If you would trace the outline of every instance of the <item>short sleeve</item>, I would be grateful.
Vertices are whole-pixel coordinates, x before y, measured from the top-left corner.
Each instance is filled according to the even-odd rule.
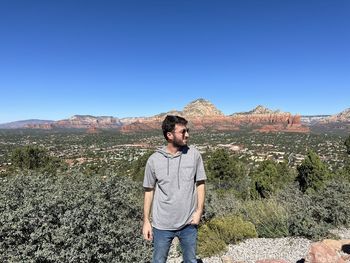
[[[205,180],[207,179],[205,171],[203,162],[202,157],[200,153],[198,153],[197,163],[196,172],[196,181],[200,181]]]
[[[156,181],[156,179],[153,166],[152,167],[152,162],[149,158],[146,164],[144,175],[143,187],[146,188],[154,188]]]

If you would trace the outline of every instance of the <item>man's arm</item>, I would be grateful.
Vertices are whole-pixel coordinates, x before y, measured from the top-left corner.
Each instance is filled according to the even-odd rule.
[[[200,180],[202,181],[197,181],[197,208],[192,218],[191,224],[195,224],[198,225],[199,223],[204,210],[205,194],[205,180]]]
[[[143,233],[144,239],[151,241],[153,237],[152,228],[150,221],[150,212],[153,199],[154,189],[155,188],[145,188],[144,199],[144,207],[143,226]]]

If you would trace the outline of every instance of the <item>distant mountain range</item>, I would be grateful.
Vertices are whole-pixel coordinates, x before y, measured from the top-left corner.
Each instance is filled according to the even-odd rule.
[[[232,114],[231,116],[238,115],[242,115],[259,114],[275,114],[282,113],[279,110],[273,111],[261,105],[258,105],[257,107],[250,111],[246,112],[241,112]]]
[[[332,115],[303,115],[305,116],[301,116],[301,122],[307,125],[312,125],[319,122],[320,121],[331,116]]]
[[[43,120],[35,119],[31,119],[29,120],[25,120],[12,122],[8,123],[0,124],[0,129],[11,129],[24,128],[28,126],[29,125],[36,125],[53,123],[55,121],[49,120]]]
[[[261,131],[280,131],[303,132],[309,132],[309,125],[320,125],[328,123],[341,122],[350,122],[350,108],[336,115],[323,115],[307,116],[293,115],[289,112],[273,111],[261,105],[247,112],[240,112],[229,115],[225,115],[213,104],[209,101],[204,99],[198,99],[187,104],[182,111],[174,110],[149,117],[140,117],[120,118],[108,116],[75,115],[70,118],[57,121],[39,120],[29,120],[13,122],[0,125],[0,128],[5,129],[30,128],[37,129],[74,128],[87,129],[91,132],[95,132],[101,129],[116,129],[125,132],[160,129],[160,125],[165,116],[169,114],[183,116],[189,120],[189,124],[193,129],[198,130],[210,129],[213,130],[238,130],[248,126],[254,130]]]

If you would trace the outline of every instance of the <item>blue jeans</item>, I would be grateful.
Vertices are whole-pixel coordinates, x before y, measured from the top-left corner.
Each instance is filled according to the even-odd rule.
[[[153,254],[153,259],[152,263],[165,263],[167,259],[169,250],[174,237],[178,237],[180,244],[183,256],[183,263],[197,263],[196,254],[197,237],[198,227],[197,225],[187,225],[179,230],[160,230],[153,227],[153,245],[154,249]]]

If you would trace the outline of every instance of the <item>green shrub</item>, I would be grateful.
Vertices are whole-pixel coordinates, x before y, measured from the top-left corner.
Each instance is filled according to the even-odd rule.
[[[298,173],[297,180],[299,184],[301,191],[305,192],[308,191],[310,192],[315,191],[319,191],[323,187],[325,182],[331,178],[331,175],[326,165],[322,162],[317,154],[311,150],[309,150],[305,158],[301,164],[297,167]]]
[[[206,162],[206,168],[208,173],[208,177],[215,186],[220,189],[229,189],[235,186],[242,178],[242,177],[246,176],[246,169],[244,164],[236,158],[232,157],[227,149],[221,149],[221,148],[209,153]]]
[[[317,204],[317,209],[315,214],[323,221],[336,227],[345,226],[350,226],[350,182],[342,178],[338,178],[338,180],[332,180],[325,183],[325,187],[318,193],[313,193],[311,197],[314,204]]]
[[[283,191],[279,193],[277,199],[285,208],[289,212],[288,228],[290,235],[295,236],[302,236],[310,239],[317,240],[327,237],[331,225],[325,222],[319,212],[322,207],[320,207],[319,203],[315,203],[311,196],[304,193],[299,190],[297,186],[287,188]]]
[[[241,217],[237,216],[227,216],[223,217],[214,218],[206,224],[200,227],[198,235],[198,254],[204,257],[208,257],[219,253],[224,250],[228,244],[232,243],[236,243],[245,239],[250,238],[257,237],[257,233],[253,224],[247,221],[244,221]]]
[[[31,176],[19,175],[0,178],[0,262],[143,262],[150,258],[151,252],[150,245],[143,240],[141,233],[142,221],[141,196],[140,187],[131,180],[124,177],[109,176],[105,177],[95,176],[89,176],[78,174],[50,176],[38,174],[32,174]]]
[[[144,173],[146,164],[148,159],[154,152],[154,151],[149,150],[141,156],[135,161],[133,162],[132,167],[133,167],[132,172],[132,176],[135,181],[139,181],[142,182],[144,178]]]
[[[316,192],[304,193],[297,189],[297,187],[287,189],[281,193],[277,198],[289,212],[289,231],[292,236],[302,236],[316,240],[329,237],[329,230],[333,228],[343,226],[348,227],[350,224],[350,183],[345,179],[339,176],[335,181],[335,179],[325,182],[323,188]]]
[[[219,253],[225,250],[226,248],[226,243],[220,237],[218,233],[210,229],[207,225],[204,225],[200,227],[198,234],[198,243],[197,250],[198,254],[202,256],[203,257],[209,257]]]
[[[50,156],[45,149],[37,146],[28,145],[23,147],[14,149],[11,154],[11,161],[15,168],[22,170],[38,170],[45,171],[51,173],[56,173],[58,168],[65,168],[65,165],[60,159]]]
[[[348,182],[350,182],[350,159],[348,158],[345,162],[344,166],[340,169],[338,169],[335,176],[335,180],[344,180]]]
[[[252,196],[256,198],[259,197],[266,198],[274,194],[285,187],[289,183],[293,181],[293,177],[292,173],[286,163],[277,163],[271,160],[267,160],[262,162],[261,162],[256,170],[252,172],[252,179],[253,177],[252,184],[253,182]]]
[[[346,145],[346,150],[349,155],[350,155],[350,135],[349,135],[344,142],[345,147]]]
[[[236,214],[239,208],[241,200],[237,199],[234,191],[230,190],[217,190],[215,186],[213,187],[209,181],[206,185],[206,189],[205,208],[203,218],[205,222],[209,221],[215,217],[219,217],[224,216],[228,214]]]
[[[253,223],[255,226],[259,237],[270,238],[284,237],[289,235],[288,224],[289,215],[286,209],[274,199],[264,199],[262,200],[256,200],[248,201],[243,204],[241,208],[241,212],[245,219]]]

